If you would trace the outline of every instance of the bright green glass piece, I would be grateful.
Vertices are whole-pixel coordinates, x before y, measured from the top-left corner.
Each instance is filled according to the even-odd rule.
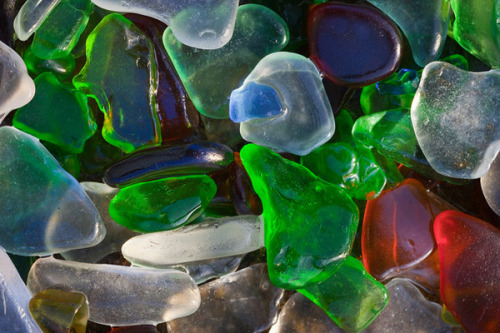
[[[36,88],[36,93],[32,101],[17,111],[13,120],[13,126],[38,138],[52,143],[70,152],[77,153],[82,153],[86,139],[88,139],[96,132],[97,126],[90,114],[86,96],[81,92],[59,82],[55,75],[47,72],[40,75],[34,80]]]
[[[174,178],[169,178],[132,185],[121,190],[112,200],[109,207],[109,212],[112,219],[131,230],[144,233],[174,229],[193,221],[201,215],[215,195],[217,188],[215,183],[210,177],[203,175],[201,176],[190,176]]]
[[[99,107],[105,116],[102,134],[105,140],[128,153],[140,148],[157,145],[161,142],[161,130],[159,121],[156,111],[155,92],[157,88],[157,71],[153,46],[147,38],[135,25],[120,14],[110,14],[104,18],[87,39],[87,61],[83,69],[73,80],[75,86],[97,101]]]
[[[455,16],[455,20],[453,26],[453,37],[462,47],[485,63],[494,68],[500,68],[500,3],[496,0],[483,0],[479,1],[465,0],[451,0],[451,5]]]
[[[349,143],[343,142],[337,142],[335,143],[328,143],[323,145],[309,154],[301,158],[301,164],[308,168],[317,176],[329,182],[344,188],[351,197],[356,199],[363,200],[376,197],[381,193],[386,183],[386,178],[384,172],[377,163],[370,150],[356,147]]]
[[[388,303],[388,296],[386,288],[369,274],[365,270],[361,262],[349,256],[342,267],[326,281],[298,291],[307,297],[320,307],[343,329],[354,332],[358,332],[364,329],[376,318],[378,314]]]
[[[351,250],[358,223],[359,213],[355,204],[342,188],[318,178],[306,168],[296,163],[287,160],[267,148],[248,143],[240,152],[241,159],[251,179],[253,186],[263,203],[263,211],[265,242],[270,279],[274,285],[287,289],[303,288],[325,280],[340,267]]]
[[[89,316],[89,306],[85,295],[79,292],[71,292],[55,289],[46,289],[33,296],[29,304],[30,313],[43,331],[48,333],[57,332],[85,333]]]
[[[274,12],[264,6],[250,4],[239,7],[237,15],[233,37],[224,47],[213,50],[205,50],[193,48],[182,44],[176,39],[169,27],[165,32],[163,38],[164,45],[192,101],[199,112],[209,117],[222,119],[229,117],[229,98],[232,91],[236,89],[262,58],[271,53],[282,50],[287,44],[289,39],[289,32],[285,21]]]
[[[87,24],[94,5],[90,0],[62,0],[51,12],[36,32],[32,44],[32,51],[38,57],[44,59],[50,59],[63,58],[68,56],[77,43]]]
[[[30,46],[25,53],[23,59],[31,76],[35,77],[45,72],[49,72],[53,74],[60,80],[64,80],[71,76],[76,65],[75,58],[70,54],[65,57],[56,59],[47,59],[49,60],[38,58],[31,50]]]

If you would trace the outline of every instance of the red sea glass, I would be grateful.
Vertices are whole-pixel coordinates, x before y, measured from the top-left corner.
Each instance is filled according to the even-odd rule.
[[[361,5],[353,5],[331,2],[327,2],[314,7],[309,11],[308,26],[309,48],[311,60],[316,64],[325,77],[340,85],[355,87],[362,87],[378,81],[392,74],[397,68],[401,59],[402,51],[402,41],[400,33],[397,27],[390,19],[377,9]]]
[[[441,198],[427,192],[424,186],[418,181],[414,179],[407,179],[398,186],[381,194],[378,198],[367,201],[363,224],[361,244],[362,250],[363,262],[367,271],[379,280],[385,280],[396,276],[410,278],[415,282],[434,291],[439,288],[439,273],[437,248],[432,232],[433,221],[440,212],[453,207]]]
[[[496,333],[500,331],[500,230],[481,220],[463,213],[454,211],[445,211],[437,216],[434,225],[434,231],[438,247],[440,261],[441,297],[447,308],[462,325],[468,333]]]

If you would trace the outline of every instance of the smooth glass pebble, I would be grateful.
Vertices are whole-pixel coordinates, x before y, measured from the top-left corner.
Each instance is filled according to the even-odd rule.
[[[41,333],[42,331],[29,312],[29,303],[32,296],[19,274],[14,264],[2,247],[0,247],[0,294],[2,295],[0,305],[0,332],[25,333]]]
[[[31,292],[35,294],[49,288],[56,288],[67,291],[75,291],[83,293],[88,299],[90,313],[89,320],[96,323],[113,326],[119,326],[145,324],[156,324],[192,314],[198,309],[200,302],[200,294],[197,285],[187,274],[174,270],[162,270],[101,264],[91,264],[60,260],[50,257],[38,259],[32,267],[29,273],[27,285]]]
[[[200,286],[201,300],[200,309],[191,316],[171,321],[167,323],[168,332],[236,332],[262,332],[269,328],[276,318],[278,313],[277,306],[285,290],[273,286],[269,280],[265,264],[256,264]]]
[[[433,62],[425,67],[419,87],[412,104],[411,113],[412,122],[418,142],[425,156],[432,167],[438,172],[449,177],[468,179],[479,178],[485,174],[500,149],[500,119],[497,114],[500,107],[500,71],[494,70],[479,73],[467,72],[445,62]]]
[[[13,110],[23,106],[31,101],[35,94],[35,86],[34,82],[28,74],[28,72],[23,60],[15,51],[1,41],[0,42],[0,123]]]
[[[339,85],[354,87],[361,87],[377,82],[390,75],[398,68],[401,59],[403,43],[402,38],[395,23],[377,9],[362,5],[356,5],[329,2],[312,7],[309,13],[308,28],[308,41],[311,60],[317,65],[323,76]]]
[[[229,117],[229,97],[232,90],[236,89],[262,58],[271,53],[282,50],[287,44],[289,39],[288,27],[281,17],[268,8],[259,5],[247,4],[239,7],[235,25],[234,35],[224,47],[214,50],[203,50],[183,45],[175,37],[171,28],[166,29],[163,38],[163,43],[187,91],[197,110],[202,114],[208,117],[222,119]]]
[[[400,0],[397,5],[391,0],[366,0],[370,3],[377,7],[394,20],[402,30],[409,41],[415,62],[422,67],[433,61],[437,60],[441,54],[446,40],[450,16],[450,4],[449,0],[423,0],[419,1],[409,0]]]
[[[500,182],[500,157],[498,154],[497,156],[491,165],[489,171],[485,175],[481,177],[480,181],[483,194],[488,204],[495,213],[500,216],[500,189],[498,185]]]
[[[31,76],[36,77],[45,72],[49,72],[55,75],[58,79],[62,81],[68,79],[72,74],[76,66],[75,57],[71,54],[67,55],[66,57],[54,59],[43,59],[39,58],[31,51],[31,47],[29,47],[24,54],[23,59],[27,67],[28,71]]]
[[[84,294],[76,292],[70,292],[54,289],[46,289],[33,296],[29,304],[30,312],[43,331],[48,333],[53,332],[85,333],[89,315],[89,308],[87,300]]]
[[[12,127],[5,126],[0,128],[0,189],[0,245],[11,253],[30,256],[57,253],[74,249],[92,246],[99,243],[105,237],[105,228],[95,206],[75,179],[65,171],[61,167],[55,159],[37,139]]]
[[[16,16],[14,22],[14,29],[18,38],[22,41],[27,41],[31,36],[39,27],[44,21],[52,10],[58,5],[61,0],[27,0],[23,5]]]
[[[115,252],[119,252],[124,243],[131,238],[139,234],[119,224],[112,219],[109,213],[109,204],[119,191],[119,189],[112,188],[104,184],[95,182],[82,182],[80,184],[94,204],[99,212],[106,229],[106,235],[100,243],[94,246],[60,253],[67,260],[83,262],[94,263],[108,255]]]
[[[121,251],[124,257],[133,264],[148,267],[159,268],[178,263],[184,263],[245,254],[259,249],[264,246],[264,226],[260,217],[252,215],[203,219],[195,224],[182,227],[174,230],[140,235],[128,240],[123,246]]]
[[[234,28],[239,1],[237,0],[206,0],[204,1],[194,0],[93,0],[91,1],[98,6],[111,11],[127,13],[135,13],[146,16],[151,17],[163,22],[171,28],[175,37],[182,43],[189,46],[204,49],[217,49],[222,47],[227,44],[233,35]]]
[[[305,155],[329,140],[335,131],[335,123],[331,106],[322,83],[321,77],[315,65],[308,59],[298,54],[283,52],[275,52],[261,60],[245,80],[242,86],[231,93],[230,104],[231,113],[239,119],[248,119],[240,124],[240,133],[244,140],[277,150],[284,151],[299,155]],[[247,88],[254,84],[273,88],[279,97],[283,112],[270,117],[252,119],[249,115],[253,114],[254,105],[244,105],[238,102],[242,100],[257,100],[257,97],[244,95],[249,94],[259,95],[261,91]],[[275,114],[273,106],[270,110],[260,112]]]

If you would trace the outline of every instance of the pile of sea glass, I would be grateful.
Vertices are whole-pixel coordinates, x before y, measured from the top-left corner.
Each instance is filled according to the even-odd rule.
[[[457,332],[500,333],[500,156],[500,55],[500,0],[479,0],[3,0],[0,15],[0,332],[384,332]]]

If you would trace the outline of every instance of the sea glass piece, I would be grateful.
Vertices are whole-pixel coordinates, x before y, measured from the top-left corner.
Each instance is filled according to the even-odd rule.
[[[487,0],[479,2],[475,2],[462,0],[451,0],[451,6],[454,13],[455,19],[453,23],[453,38],[467,51],[478,58],[485,63],[494,68],[500,68],[500,41],[499,37],[500,29],[499,23],[500,15],[500,10],[498,1],[492,0]]]
[[[368,115],[377,112],[385,111],[393,109],[410,109],[416,91],[417,91],[420,80],[420,78],[417,71],[404,68],[381,81],[363,88],[360,98],[360,102],[363,112]]]
[[[87,300],[84,294],[76,292],[70,292],[54,289],[46,289],[34,295],[29,304],[30,312],[44,332],[64,332],[85,333],[89,314],[89,309]]]
[[[160,268],[174,264],[240,255],[260,249],[264,246],[264,226],[260,217],[252,215],[203,219],[195,224],[182,227],[175,230],[152,233],[137,236],[125,242],[122,248],[122,255],[133,264],[147,267]]]
[[[311,60],[315,63],[324,76],[339,85],[362,87],[379,81],[393,73],[399,65],[402,55],[402,38],[396,25],[385,15],[375,8],[366,6],[327,2],[313,7],[309,12],[308,29],[308,42]]]
[[[118,187],[124,187],[133,184],[166,177],[183,175],[206,174],[220,170],[229,166],[234,159],[232,150],[227,146],[208,141],[201,141],[184,145],[155,147],[142,150],[127,156],[114,164],[106,171],[103,178],[104,182],[111,186]]]
[[[25,333],[41,333],[42,331],[34,320],[29,311],[29,303],[32,296],[19,274],[16,268],[4,249],[0,247],[0,293],[2,296],[2,302],[0,302],[0,332]]]
[[[250,81],[244,87],[239,90],[237,94],[231,94],[230,120],[239,123],[249,120],[277,116],[285,112],[285,110],[279,99],[277,92],[270,86]],[[237,112],[243,110],[246,112]]]
[[[251,181],[242,163],[239,152],[234,152],[234,162],[231,167],[231,173],[229,181],[230,189],[230,198],[238,215],[246,215],[250,214],[255,215],[262,215],[262,203],[260,199],[252,186]]]
[[[358,223],[358,209],[344,190],[315,176],[307,168],[283,158],[265,147],[250,144],[243,147],[240,153],[242,161],[263,204],[264,209],[263,213],[266,251],[270,277],[274,285],[287,289],[303,288],[325,280],[342,265],[350,251]],[[315,240],[312,242],[304,241],[304,234]]]
[[[500,72],[493,70],[486,72],[474,73],[465,71],[444,62],[435,62],[425,66],[419,88],[412,104],[411,115],[413,125],[418,142],[425,156],[433,168],[438,172],[449,177],[468,179],[478,178],[484,175],[500,149],[500,124],[498,116],[498,111],[500,107]]]
[[[402,30],[410,44],[414,60],[419,66],[423,67],[429,63],[438,59],[443,49],[447,35],[450,13],[450,4],[448,0],[430,0],[420,1],[406,0],[400,1],[395,6],[392,0],[369,0],[367,1],[377,7],[394,20]]]
[[[146,1],[142,0],[92,0],[96,5],[105,9],[112,11],[130,13],[135,13],[154,18],[168,25],[172,31],[175,38],[185,45],[202,49],[217,49],[222,47],[229,42],[232,36],[236,18],[239,0],[210,0],[206,1],[192,0],[150,0]]]
[[[191,314],[198,309],[200,302],[200,296],[198,288],[194,281],[187,274],[174,270],[162,270],[102,264],[91,264],[60,260],[50,257],[38,259],[32,267],[29,274],[27,285],[33,294],[49,288],[57,288],[66,291],[76,291],[84,294],[88,300],[90,313],[89,320],[96,323],[113,326],[121,326],[139,324],[156,324]]]
[[[157,87],[157,72],[152,44],[138,28],[120,14],[110,14],[104,18],[89,36],[87,46],[87,61],[83,69],[73,80],[74,86],[96,100],[105,117],[102,133],[105,140],[128,153],[139,148],[157,145],[161,142],[161,131],[153,95]]]
[[[500,178],[500,156],[497,156],[491,165],[489,171],[485,175],[481,177],[480,181],[483,194],[488,204],[495,213],[500,216],[500,189],[498,185]]]
[[[163,179],[132,185],[121,190],[111,201],[109,208],[111,219],[133,231],[147,233],[174,229],[193,221],[201,215],[210,201],[215,195],[217,189],[215,183],[209,176],[189,176]]]
[[[214,281],[200,286],[200,290],[202,302],[199,310],[189,317],[181,318],[167,323],[168,332],[231,332],[235,331],[244,332],[263,332],[271,326],[277,315],[277,306],[284,293],[282,289],[273,286],[269,280],[265,264],[257,264],[223,277]]]
[[[44,21],[52,10],[58,5],[61,0],[27,0],[23,5],[16,16],[14,22],[14,29],[18,38],[22,41],[27,41],[31,36],[39,27]]]
[[[199,112],[209,117],[221,119],[229,117],[229,97],[232,90],[237,88],[241,82],[252,70],[263,57],[273,52],[279,51],[285,47],[289,38],[288,28],[282,18],[268,8],[259,5],[248,4],[239,7],[235,25],[234,34],[230,41],[224,47],[214,50],[202,50],[183,45],[175,37],[171,28],[167,29],[163,37],[163,43],[191,99]]]
[[[92,13],[93,5],[90,0],[61,0],[50,12],[43,22],[36,31],[31,45],[32,51],[37,57],[44,59],[49,59],[62,58],[68,56],[77,43],[88,22],[90,14]]]
[[[357,332],[362,330],[369,325],[386,305],[388,301],[388,297],[386,288],[367,273],[362,264],[362,263],[350,256],[348,256],[343,265],[327,280],[297,291],[303,294],[323,309],[338,326],[349,331]]]
[[[395,278],[389,282],[386,286],[389,298],[387,306],[380,312],[378,316],[364,332],[367,333],[374,333],[427,332],[451,333],[454,332],[453,328],[444,322],[441,318],[442,306],[426,299],[415,285],[406,279]]]
[[[327,143],[319,147],[307,155],[301,157],[301,164],[305,166],[317,176],[329,182],[344,188],[351,197],[360,200],[377,197],[383,189],[387,181],[386,177],[383,171],[377,163],[371,151],[362,147],[357,147],[350,143],[346,142],[335,142],[333,143]]]
[[[45,255],[95,245],[104,239],[105,230],[96,208],[76,180],[60,167],[58,163],[42,145],[35,138],[12,127],[5,126],[0,128],[0,189],[0,245],[11,253],[30,256],[39,255]]]
[[[446,211],[437,216],[434,225],[434,230],[439,252],[441,288],[441,297],[446,307],[461,324],[467,332],[500,332],[500,265],[498,259],[500,252],[500,231],[496,228],[480,219],[455,211]]]
[[[70,54],[65,57],[56,59],[43,59],[39,58],[31,51],[31,47],[29,47],[24,54],[23,58],[29,72],[34,77],[38,76],[44,72],[49,72],[55,75],[58,79],[62,81],[70,77],[73,72],[75,68],[76,64],[74,56]]]
[[[103,258],[107,255],[119,251],[124,243],[131,238],[139,234],[119,224],[112,219],[109,213],[109,204],[119,191],[119,189],[112,188],[104,184],[95,182],[82,182],[80,184],[94,204],[98,210],[106,229],[106,235],[102,242],[94,246],[61,253],[64,258],[68,260],[83,262],[94,263]]]
[[[244,255],[238,256],[219,258],[183,263],[165,266],[162,269],[168,268],[180,270],[190,275],[193,279],[199,285],[207,281],[235,272],[240,265]]]
[[[53,73],[43,73],[34,80],[37,92],[32,101],[20,109],[16,111],[13,121],[13,126],[42,140],[50,142],[60,147],[64,150],[74,153],[81,153],[84,148],[85,141],[91,137],[97,131],[97,125],[91,116],[86,96],[81,92],[72,88],[72,86],[61,83]]]
[[[429,194],[426,189],[419,181],[409,178],[393,189],[385,191],[377,198],[367,202],[363,223],[361,242],[363,262],[366,270],[378,280],[385,280],[398,276],[405,276],[434,291],[439,289],[439,269],[437,247],[432,232],[432,225],[437,215],[443,211],[454,208],[441,198]]]
[[[160,121],[162,144],[168,144],[171,142],[185,141],[188,137],[195,135],[199,129],[199,113],[194,106],[187,93],[163,45],[162,37],[166,26],[161,22],[151,18],[135,14],[128,14],[127,17],[131,21],[149,37],[154,47],[158,77],[157,90],[155,95],[158,117]]]
[[[289,298],[281,310],[277,322],[271,328],[270,333],[297,333],[318,332],[341,333],[347,332],[337,326],[324,311],[305,296],[298,292]]]
[[[9,112],[25,105],[31,101],[35,94],[35,84],[28,74],[28,72],[23,60],[16,52],[4,43],[0,41],[0,124]]]
[[[335,125],[332,109],[322,83],[320,74],[314,64],[308,59],[298,54],[285,52],[278,52],[267,56],[261,60],[244,82],[242,86],[231,93],[230,104],[231,114],[237,115],[237,119],[248,119],[240,124],[240,133],[245,140],[278,150],[300,155],[305,155],[329,140],[334,133]],[[282,112],[271,117],[250,119],[254,106],[240,103],[240,101],[257,99],[259,96],[244,96],[248,94],[260,95],[260,90],[251,89],[247,88],[254,83],[266,87],[271,87],[279,97]],[[275,115],[273,107],[270,113]]]

